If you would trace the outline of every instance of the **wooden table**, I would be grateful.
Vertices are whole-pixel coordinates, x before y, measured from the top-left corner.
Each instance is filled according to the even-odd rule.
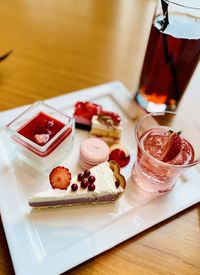
[[[13,0],[0,2],[0,16],[1,20],[0,35],[0,55],[10,49],[14,49],[13,54],[6,60],[0,64],[0,111],[12,108],[65,93],[114,80],[120,80],[128,87],[131,92],[135,91],[139,76],[151,21],[155,5],[154,0],[70,0],[29,0],[25,1]],[[133,238],[71,270],[67,274],[170,274],[200,274],[200,203],[189,209]],[[196,77],[192,82],[179,107],[180,111],[187,112],[188,116],[198,118],[197,122],[200,124],[200,94],[198,90],[200,79],[196,73]],[[10,275],[14,273],[3,229],[2,222],[0,228],[0,274]]]

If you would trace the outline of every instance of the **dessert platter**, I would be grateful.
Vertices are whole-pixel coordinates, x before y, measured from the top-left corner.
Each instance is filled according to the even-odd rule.
[[[2,221],[16,274],[60,274],[116,245],[200,201],[200,177],[197,171],[192,168],[179,178],[173,190],[165,194],[155,194],[146,192],[139,188],[131,177],[131,173],[136,155],[136,142],[134,136],[134,129],[136,121],[144,113],[135,104],[130,93],[121,82],[112,82],[50,99],[0,113],[0,156],[0,208]]]

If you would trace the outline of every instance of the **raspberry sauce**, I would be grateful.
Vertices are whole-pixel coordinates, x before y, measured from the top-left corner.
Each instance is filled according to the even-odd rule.
[[[61,122],[52,117],[51,117],[46,114],[42,112],[40,112],[31,120],[29,121],[18,130],[18,133],[25,137],[26,138],[37,144],[37,143],[35,140],[35,135],[48,134],[49,136],[49,140],[51,140],[65,125]]]

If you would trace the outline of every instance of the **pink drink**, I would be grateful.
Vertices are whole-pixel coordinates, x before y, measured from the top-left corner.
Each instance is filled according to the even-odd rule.
[[[168,140],[169,135],[169,131],[170,129],[166,127],[157,127],[159,128],[154,128],[144,132],[140,139],[140,141],[145,151],[156,159],[161,160],[162,155]],[[171,160],[166,162],[175,165],[186,165],[193,162],[194,158],[194,150],[191,144],[180,136],[181,140],[181,149],[179,153],[176,157]],[[143,156],[140,156],[140,161],[142,157]],[[140,148],[139,151],[141,151]]]
[[[160,126],[160,127],[153,128],[146,131],[142,134],[139,140],[142,147],[142,149],[138,145],[138,151],[137,160],[135,163],[133,170],[133,175],[136,182],[144,189],[152,192],[156,192],[160,193],[169,191],[173,186],[177,177],[183,172],[180,166],[184,166],[193,163],[194,159],[194,150],[191,144],[185,139],[181,137],[181,149],[177,156],[171,160],[167,162],[162,162],[161,157],[167,143],[169,135],[169,128]]]

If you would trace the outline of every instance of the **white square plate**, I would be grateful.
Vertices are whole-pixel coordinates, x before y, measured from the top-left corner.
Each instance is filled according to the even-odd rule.
[[[133,116],[142,114],[138,110],[129,92],[119,81],[106,84],[50,99],[45,101],[50,105],[72,116],[74,103],[79,100],[83,101],[88,100],[102,105],[104,109],[115,111],[121,115],[124,126],[122,138],[122,144],[126,145],[131,151],[131,163],[121,170],[127,180],[127,187],[123,196],[116,202],[103,205],[89,205],[40,210],[32,210],[28,204],[28,198],[32,194],[49,188],[48,176],[41,173],[28,166],[19,158],[15,158],[15,154],[2,126],[0,140],[0,207],[3,224],[16,274],[25,275],[60,274],[129,238],[162,221],[190,206],[200,201],[200,176],[193,167],[183,176],[179,179],[174,189],[166,195],[154,195],[141,191],[130,178],[131,170],[135,157],[136,145],[134,137],[134,123]],[[86,131],[76,130],[74,147],[70,154],[61,164],[69,167],[73,174],[81,170],[78,165],[79,143],[90,134]],[[28,107],[27,106],[0,113],[0,126],[4,125]]]

